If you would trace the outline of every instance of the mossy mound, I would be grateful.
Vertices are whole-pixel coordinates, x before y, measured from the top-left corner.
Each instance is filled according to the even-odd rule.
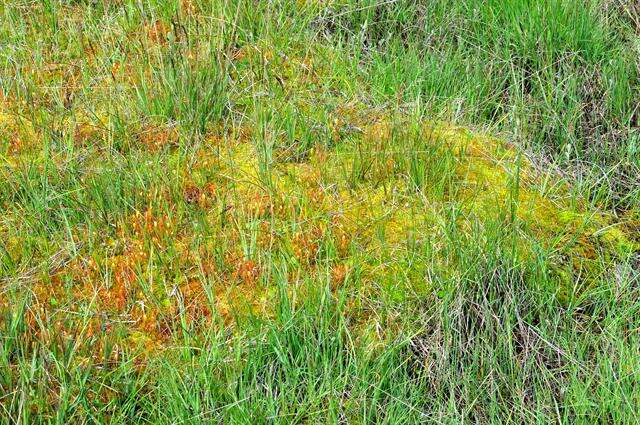
[[[617,265],[640,251],[633,215],[621,220],[572,194],[572,187],[550,171],[539,170],[513,146],[491,137],[441,123],[432,123],[406,116],[341,112],[341,121],[307,146],[295,145],[304,135],[293,133],[266,137],[260,132],[241,127],[211,132],[186,162],[180,151],[165,145],[159,152],[164,161],[146,162],[141,180],[150,182],[135,201],[145,207],[118,219],[113,233],[100,234],[78,226],[72,232],[77,251],[61,262],[27,278],[33,280],[31,305],[34,316],[65,317],[58,322],[64,328],[74,328],[74,318],[60,311],[92,311],[90,323],[84,329],[93,336],[110,323],[121,323],[114,335],[134,346],[160,347],[169,342],[177,326],[198,326],[220,316],[229,322],[252,315],[270,317],[284,289],[295,303],[320,284],[345,291],[353,322],[365,324],[370,314],[382,314],[386,306],[408,305],[439,292],[438,276],[461,278],[466,273],[456,255],[496,232],[509,241],[516,267],[543,259],[546,276],[560,298],[568,299],[586,287],[597,284]],[[100,171],[118,164],[95,164],[85,178],[86,188],[106,180]],[[24,240],[13,237],[4,245],[16,263]],[[88,191],[83,203],[95,205],[94,201]],[[134,147],[130,159],[136,161]]]
[[[561,295],[594,282],[614,264],[640,252],[640,244],[629,224],[573,195],[569,184],[550,171],[539,170],[515,148],[497,139],[448,125],[398,120],[378,117],[367,122],[357,122],[350,124],[359,131],[333,148],[315,147],[304,162],[273,162],[277,147],[246,143],[229,148],[222,156],[224,172],[242,197],[255,198],[261,194],[286,205],[297,205],[293,214],[278,217],[277,228],[299,227],[300,222],[320,222],[324,232],[348,236],[351,249],[342,261],[359,268],[360,277],[368,276],[371,284],[383,275],[396,273],[408,249],[420,241],[444,239],[455,212],[457,230],[470,236],[485,226],[504,226],[512,229],[520,258],[525,261],[535,255],[545,255]],[[428,290],[430,285],[424,278],[397,275],[395,281],[406,279],[405,285],[419,285]]]

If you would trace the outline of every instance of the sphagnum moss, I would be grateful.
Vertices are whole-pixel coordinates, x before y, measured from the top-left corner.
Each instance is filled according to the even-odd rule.
[[[170,210],[160,215],[151,207],[130,217],[118,237],[124,249],[123,254],[110,255],[103,266],[107,273],[101,278],[99,271],[76,273],[72,271],[79,264],[93,264],[93,257],[101,258],[101,251],[87,252],[60,270],[55,270],[55,276],[71,275],[71,281],[85,280],[91,287],[104,277],[108,280],[102,285],[106,302],[102,308],[115,308],[114,314],[137,314],[129,309],[139,303],[161,309],[179,287],[166,281],[148,294],[134,288],[146,281],[164,280],[178,272],[189,274],[191,269],[196,280],[200,266],[188,251],[199,235],[196,227],[189,230],[188,222],[176,223],[170,218],[198,209],[204,214],[204,228],[218,227],[223,219],[230,222],[211,237],[227,245],[222,271],[213,263],[210,271],[223,280],[231,278],[243,286],[249,285],[259,299],[261,291],[274,297],[271,279],[261,271],[268,264],[260,264],[278,252],[292,256],[295,264],[313,275],[322,270],[321,264],[332,259],[320,248],[328,244],[341,253],[342,263],[358,264],[361,279],[371,282],[388,279],[382,273],[395,274],[398,270],[383,263],[407,254],[410,242],[444,235],[448,224],[447,209],[449,204],[458,204],[463,214],[455,224],[464,232],[471,232],[477,222],[497,220],[517,220],[520,233],[517,237],[518,255],[525,259],[533,254],[530,249],[532,242],[555,254],[559,261],[550,261],[550,266],[569,273],[569,282],[577,276],[586,281],[596,281],[602,271],[599,266],[638,252],[638,242],[608,215],[585,204],[577,211],[563,200],[563,192],[541,195],[534,184],[541,176],[523,176],[534,173],[526,160],[492,139],[440,124],[435,130],[426,126],[420,134],[403,134],[395,137],[421,140],[423,148],[433,144],[441,155],[451,155],[454,160],[446,193],[430,192],[428,179],[418,191],[410,184],[410,170],[407,163],[389,158],[384,161],[389,171],[384,180],[367,173],[355,187],[350,182],[352,175],[345,171],[355,156],[362,155],[361,146],[384,144],[391,135],[380,131],[381,123],[375,123],[372,130],[365,129],[361,140],[350,142],[338,151],[311,155],[306,163],[275,165],[268,186],[261,181],[259,147],[248,141],[232,144],[215,159],[218,165],[214,190],[211,194],[197,188],[183,193],[184,199],[168,199]],[[169,268],[152,259],[176,244],[182,245],[177,263]],[[254,245],[253,224],[275,233],[268,244]],[[199,296],[196,300],[207,310],[214,308],[207,297]],[[154,314],[159,329],[166,318]],[[232,309],[227,299],[222,310],[227,314]],[[70,292],[72,298],[66,302],[78,302],[77,292]],[[517,172],[521,172],[520,187],[515,188]],[[505,216],[513,204],[514,217]],[[195,200],[190,193],[195,190],[200,194]],[[59,286],[62,282],[57,278],[52,284]],[[43,290],[41,296],[48,297],[50,292]],[[143,323],[147,323],[147,314],[143,312]],[[376,254],[388,252],[391,257]],[[267,261],[278,262],[277,257]]]

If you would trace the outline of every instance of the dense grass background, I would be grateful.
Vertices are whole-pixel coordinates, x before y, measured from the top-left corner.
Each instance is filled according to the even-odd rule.
[[[319,21],[324,32],[338,36],[347,50],[362,61],[362,67],[373,96],[378,100],[399,99],[409,102],[421,100],[436,114],[447,113],[447,118],[477,125],[488,125],[547,157],[561,160],[567,172],[583,177],[603,178],[601,202],[627,201],[637,198],[638,130],[638,46],[637,7],[624,2],[590,1],[477,1],[381,2],[373,0],[350,3],[351,13],[330,11]],[[605,168],[593,167],[594,163]]]
[[[520,183],[516,177],[495,216],[475,215],[456,202],[454,191],[464,187],[453,171],[460,155],[427,144],[411,126],[426,122],[453,122],[502,137],[535,167],[553,171],[533,186],[542,193],[554,193],[555,182],[570,189],[560,204],[616,218],[608,227],[624,229],[635,244],[640,224],[640,136],[638,132],[640,9],[627,2],[602,0],[402,1],[361,0],[311,1],[188,0],[10,1],[0,4],[0,306],[0,420],[4,423],[548,423],[635,423],[640,409],[640,274],[637,244],[616,255],[598,239],[606,227],[573,244],[555,233],[535,235],[536,223],[517,219],[514,210]],[[416,231],[401,247],[376,234],[382,245],[366,246],[358,231],[345,249],[332,219],[303,188],[290,188],[301,199],[288,219],[233,210],[262,200],[247,197],[237,175],[245,172],[242,157],[223,165],[218,158],[238,138],[256,148],[259,167],[255,185],[276,194],[282,168],[315,167],[326,185],[376,197],[382,187],[387,205],[409,205],[417,221],[421,212],[439,206],[438,225],[416,221]],[[225,284],[267,293],[268,314],[216,312],[215,292]],[[399,129],[388,138],[369,138],[364,118],[383,114],[394,118]],[[205,288],[197,311],[191,310],[186,276]],[[117,288],[125,269],[140,299],[99,288]],[[317,242],[304,239],[307,221],[332,229]],[[265,222],[283,246],[262,248],[258,240]],[[582,245],[585,264],[563,274],[558,271]],[[143,308],[172,311],[147,327]],[[162,351],[148,343],[143,332],[158,333],[165,332]],[[228,191],[211,202],[203,197],[209,184]],[[345,159],[343,169],[331,168],[331,154]],[[78,302],[75,296],[88,286],[96,291]],[[144,257],[120,268],[127,255]],[[255,262],[265,271],[255,283]],[[312,156],[327,150],[326,164]],[[221,276],[210,277],[207,267],[214,267]]]

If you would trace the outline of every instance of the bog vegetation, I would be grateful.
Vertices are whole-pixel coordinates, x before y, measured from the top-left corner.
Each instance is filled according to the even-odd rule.
[[[607,0],[387,0],[41,0],[6,0],[0,7],[0,423],[634,423],[640,410],[640,164],[640,9],[631,2]]]

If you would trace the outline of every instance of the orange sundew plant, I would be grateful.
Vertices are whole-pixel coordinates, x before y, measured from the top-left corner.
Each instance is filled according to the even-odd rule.
[[[187,204],[197,205],[201,208],[208,208],[212,206],[215,201],[217,193],[217,186],[213,183],[207,183],[203,188],[193,183],[187,183],[183,190],[183,198]]]
[[[345,282],[349,272],[349,268],[347,264],[341,263],[339,264],[335,264],[331,269],[331,286],[333,290],[335,290],[343,285]]]
[[[139,302],[134,304],[133,308],[131,309],[130,318],[134,323],[132,327],[146,336],[155,344],[158,344],[168,339],[170,331],[164,327],[163,328],[164,321],[160,312],[157,308],[146,304],[142,302]]]
[[[193,0],[180,0],[180,9],[185,13],[188,15],[192,15],[196,13],[197,11],[197,6]]]
[[[260,276],[261,271],[257,263],[252,260],[243,260],[238,263],[236,270],[234,272],[234,276],[237,280],[238,278],[245,284],[250,285],[254,285],[258,280]]]
[[[223,123],[219,123],[217,124],[213,124],[204,137],[204,141],[207,147],[220,148],[225,148],[234,147],[240,144],[245,143],[250,141],[254,133],[254,129],[247,125],[238,125],[228,126]]]
[[[240,49],[236,49],[231,52],[231,61],[236,62],[238,62],[243,60],[248,57],[247,49],[245,48],[238,48]]]
[[[264,250],[268,250],[272,249],[277,240],[277,234],[275,230],[269,221],[264,220],[259,223],[258,230],[257,239],[256,241],[258,246]]]
[[[135,64],[133,64],[130,57],[126,57],[120,60],[114,60],[111,64],[111,66],[108,71],[110,76],[113,81],[128,84],[135,84],[140,82],[141,75],[137,72]],[[149,79],[149,72],[146,68],[144,75]]]
[[[40,322],[46,322],[46,318],[48,317],[48,308],[40,298],[36,294],[34,302],[26,309],[24,316],[24,321],[25,325],[28,330],[28,335],[37,340],[43,338],[48,338],[49,334],[45,333],[43,336],[41,325],[40,327]]]
[[[328,200],[322,185],[322,175],[320,167],[309,165],[311,164],[302,164],[296,167],[300,172],[299,176],[296,182],[298,184],[303,188],[305,197],[309,200],[315,211],[324,207]],[[313,161],[316,163],[321,164],[326,163],[327,159],[326,154],[322,153],[325,152],[321,150],[314,154]]]
[[[266,216],[273,211],[273,205],[271,197],[267,195],[256,193],[248,201],[245,208],[249,215],[256,218],[261,218]]]
[[[350,245],[352,240],[353,234],[343,222],[343,220],[339,216],[335,216],[331,218],[330,229],[334,245],[340,258],[347,258]]]
[[[261,268],[254,260],[245,258],[241,253],[230,251],[225,256],[225,262],[230,266],[232,279],[248,285],[254,285],[258,280],[261,274]]]
[[[102,285],[97,291],[98,296],[101,306],[118,311],[123,310],[128,303],[129,298],[134,288],[138,277],[137,270],[148,261],[149,255],[147,247],[145,243],[142,239],[134,239],[129,241],[123,253],[112,257],[108,259],[107,264],[113,277],[113,280],[110,286]],[[142,234],[142,229],[146,229],[147,223],[155,223],[149,218],[152,216],[139,214],[134,226],[134,231],[139,238]],[[140,220],[139,217],[145,217],[146,221]],[[158,238],[154,234],[153,238]]]
[[[212,312],[210,307],[209,302],[203,283],[200,279],[188,279],[187,282],[179,287],[179,293],[181,298],[180,303],[189,322],[194,323],[211,319]]]
[[[320,211],[325,210],[328,203],[328,198],[326,193],[320,185],[316,185],[305,190],[305,195],[309,202],[312,207],[312,211]]]
[[[163,45],[167,43],[169,34],[171,33],[171,27],[159,19],[151,23],[144,23],[143,30],[148,40],[157,45]]]
[[[210,195],[214,195],[217,191],[215,185],[212,180],[217,176],[217,174],[221,167],[219,156],[213,152],[214,148],[204,149],[199,150],[196,156],[196,159],[193,164],[188,170],[184,170],[183,173],[184,178],[189,181],[194,180],[198,177],[202,180],[207,181],[207,183],[203,189],[207,191]]]
[[[59,273],[56,275],[68,274],[72,278],[74,282],[91,283],[97,280],[100,270],[99,266],[95,260],[91,257],[87,258],[79,256],[70,261],[68,265]]]
[[[141,253],[140,258],[122,255],[111,258],[109,263],[113,273],[113,282],[110,287],[102,286],[98,292],[100,301],[102,306],[120,311],[126,307],[129,296],[137,279],[136,268],[142,258],[144,258]]]
[[[4,292],[0,292],[0,327],[1,329],[4,320],[4,316],[5,314],[8,310],[9,306],[9,302],[8,298],[5,294]]]
[[[295,257],[303,264],[310,265],[315,264],[318,256],[320,244],[325,235],[325,229],[319,225],[315,225],[306,231],[302,231],[295,234],[292,240],[292,246]]]
[[[0,133],[4,134],[8,136],[8,153],[16,155],[23,153],[36,146],[37,142],[41,139],[41,131],[30,121],[16,114],[5,114],[0,111]]]
[[[84,336],[88,339],[108,334],[112,329],[111,324],[106,320],[106,316],[101,314],[96,314],[88,320]],[[97,349],[96,354],[100,353],[102,349],[101,344]]]
[[[252,62],[255,61],[262,61],[267,63],[273,60],[275,56],[275,52],[272,48],[264,47],[259,46],[254,44],[249,44],[235,50],[231,54],[231,60],[235,62],[239,62],[245,60]]]
[[[53,343],[54,338],[61,338],[67,340],[73,336],[73,332],[66,327],[65,322],[68,317],[59,315],[59,307],[65,299],[64,286],[58,275],[53,275],[49,282],[38,281],[32,285],[31,290],[32,297],[31,302],[25,311],[24,320],[29,336],[48,344]],[[75,306],[71,306],[72,311]]]
[[[174,223],[170,216],[166,213],[159,215],[154,212],[153,207],[148,207],[143,213],[137,212],[130,217],[130,222],[135,238],[138,239],[137,244],[141,244],[143,243],[139,240],[147,238],[156,245],[160,246],[163,238],[170,234],[174,229]]]
[[[196,204],[201,205],[206,199],[206,193],[202,190],[195,184],[189,183],[184,187],[183,192],[183,197],[186,203],[191,204]]]
[[[88,289],[97,270],[97,266],[90,261],[75,261],[56,272],[44,280],[39,280],[31,285],[31,301],[25,311],[24,320],[28,330],[27,334],[39,340],[48,345],[79,338],[84,338],[86,334],[90,336],[95,333],[94,326],[90,318],[86,324],[76,315],[79,307],[78,301],[90,299],[94,292]],[[71,289],[71,295],[67,291],[66,286],[63,278],[70,275],[75,283]]]
[[[204,137],[204,143],[208,149],[199,152],[200,154],[207,153],[205,154],[211,153],[209,149],[214,148],[220,148],[224,146],[225,138],[221,131],[223,130],[215,129],[217,130],[212,130],[208,132]]]
[[[286,216],[290,209],[284,199],[280,196],[263,194],[259,192],[255,192],[248,194],[246,202],[241,204],[241,210],[251,218],[286,217]]]
[[[167,125],[163,126],[151,124],[148,123],[144,125],[136,135],[136,140],[151,151],[157,151],[167,147],[172,147],[177,145],[179,140],[179,133],[175,126],[169,126]]]
[[[26,145],[25,140],[19,136],[14,133],[10,138],[9,141],[9,153],[12,154],[17,154],[21,152],[22,152]]]

